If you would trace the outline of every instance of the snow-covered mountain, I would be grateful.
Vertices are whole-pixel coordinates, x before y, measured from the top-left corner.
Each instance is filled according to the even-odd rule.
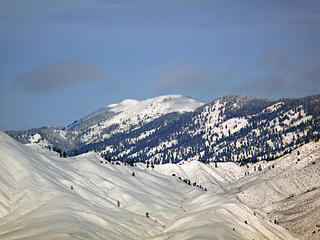
[[[285,229],[254,212],[231,195],[225,196],[218,194],[211,190],[205,191],[197,187],[186,184],[176,176],[167,176],[148,169],[143,169],[129,166],[113,165],[103,159],[95,153],[91,152],[70,158],[61,158],[54,152],[42,147],[38,144],[32,144],[28,146],[19,143],[4,133],[0,133],[0,239],[122,239],[211,239],[291,239],[299,239]]]
[[[62,238],[99,239],[136,239],[212,239],[212,235],[219,239],[296,239],[280,225],[303,239],[319,239],[320,177],[320,95],[296,99],[267,100],[235,95],[224,96],[206,104],[183,96],[175,95],[155,98],[142,101],[128,100],[105,107],[63,128],[57,127],[46,127],[24,131],[12,131],[7,134],[30,146],[23,145],[0,132],[0,239],[41,239],[45,236],[50,239]],[[62,159],[64,150],[71,157]],[[123,166],[124,162],[133,166]]]
[[[131,162],[148,161],[156,164],[169,162],[176,163],[181,161],[196,160],[204,162],[230,161],[246,163],[278,158],[313,139],[320,137],[320,95],[296,99],[282,99],[278,100],[258,99],[240,95],[230,95],[219,98],[210,103],[204,104],[198,101],[178,95],[164,96],[143,101],[126,100],[118,104],[112,104],[87,116],[80,120],[75,122],[65,129],[53,127],[49,127],[7,133],[23,143],[36,142],[65,151],[70,156],[89,151],[95,151],[105,158],[119,159]]]
[[[154,119],[162,115],[173,112],[189,112],[193,111],[198,107],[204,104],[203,102],[187,97],[180,95],[165,95],[141,101],[131,99],[127,99],[117,104],[111,104],[106,107],[100,109],[90,114],[70,125],[66,128],[75,128],[80,124],[96,117],[107,112],[111,112],[117,117],[110,118],[111,122],[106,125],[111,125],[115,123],[130,121],[133,125],[139,123],[139,121]]]
[[[81,140],[88,144],[92,142],[110,137],[110,135],[121,132],[127,132],[136,128],[138,128],[145,124],[150,122],[157,118],[169,113],[176,112],[182,113],[185,112],[192,112],[197,108],[204,104],[204,103],[197,100],[180,95],[167,95],[149,99],[142,101],[127,99],[117,104],[111,104],[94,112],[75,122],[67,127],[67,130],[80,131],[86,131],[82,133]]]
[[[153,170],[160,173],[170,176],[174,174],[184,179],[190,179],[192,185],[195,184],[206,188],[211,191],[217,192],[228,198],[234,197],[252,209],[258,215],[273,222],[277,222],[280,225],[293,232],[305,240],[320,239],[320,183],[320,141],[312,141],[273,161],[261,161],[257,163],[249,163],[242,166],[233,162],[223,162],[206,164],[196,161],[187,162],[183,161],[178,164],[171,164],[155,165]],[[147,165],[140,163],[138,167],[145,169]]]
[[[96,111],[76,121],[64,128],[51,126],[36,129],[32,129],[25,131],[8,131],[9,135],[24,143],[38,142],[44,146],[50,146],[67,152],[72,155],[75,151],[82,152],[84,147],[94,143],[100,142],[108,138],[113,135],[123,133],[127,133],[167,114],[174,113],[180,113],[191,112],[205,103],[203,102],[180,95],[166,95],[140,101],[128,99],[116,104],[111,104]]]

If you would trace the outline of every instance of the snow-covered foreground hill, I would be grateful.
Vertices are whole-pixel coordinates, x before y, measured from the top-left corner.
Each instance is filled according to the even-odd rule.
[[[131,239],[264,239],[296,239],[293,235],[278,225],[265,220],[237,200],[225,197],[211,190],[207,191],[186,184],[175,176],[167,176],[154,171],[131,167],[107,164],[97,154],[89,153],[72,158],[61,158],[54,153],[36,146],[26,146],[17,142],[4,133],[0,132],[0,239]],[[145,217],[148,211],[149,217]]]
[[[267,220],[274,222],[276,220],[278,224],[286,228],[295,233],[303,239],[320,239],[320,142],[313,141],[300,147],[288,154],[274,161],[267,162],[263,161],[253,164],[249,164],[241,166],[233,162],[224,162],[207,165],[197,161],[185,162],[178,164],[155,165],[154,171],[160,172],[169,176],[175,174],[183,179],[190,179],[191,183],[195,183],[212,191],[221,193],[224,197],[231,198],[236,198],[249,207],[259,215]],[[141,169],[146,165],[140,164]]]

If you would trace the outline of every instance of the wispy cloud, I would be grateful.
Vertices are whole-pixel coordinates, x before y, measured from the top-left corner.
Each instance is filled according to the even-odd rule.
[[[101,67],[94,64],[80,61],[73,61],[61,61],[50,63],[45,64],[35,67],[30,71],[18,74],[16,79],[16,83],[23,91],[37,93],[49,92],[55,89],[75,84],[88,82],[109,77],[105,69]]]
[[[284,71],[289,69],[293,67],[288,58],[282,53],[278,51],[270,51],[260,55],[256,58],[256,62],[257,66],[261,68],[262,70],[271,71]]]
[[[320,65],[309,65],[289,59],[286,55],[279,51],[270,51],[258,56],[255,63],[256,69],[259,73],[259,75],[255,77],[249,76],[243,85],[239,86],[240,91],[251,94],[268,96],[272,95],[279,96],[291,96],[315,94],[320,90]]]
[[[238,68],[234,68],[230,67],[224,70],[213,70],[213,68],[207,67],[198,68],[193,65],[189,65],[182,61],[175,61],[162,68],[156,82],[155,86],[158,93],[181,93],[191,95],[195,94],[209,96],[218,96],[231,93],[244,94],[260,97],[283,97],[302,96],[314,94],[318,94],[320,90],[320,65],[315,63],[313,65],[303,64],[302,62],[291,59],[281,51],[270,51],[257,56],[254,62],[248,63],[252,67],[252,71],[244,71]]]
[[[156,84],[160,89],[173,88],[181,86],[193,87],[204,82],[208,77],[211,71],[210,68],[205,67],[203,68],[196,68],[187,64],[182,61],[178,61],[176,60],[164,67],[161,71],[160,77],[157,79]]]
[[[192,64],[188,64],[181,60],[177,60],[171,62],[165,66],[161,68],[155,83],[155,90],[157,94],[181,93],[187,95],[196,95],[211,96],[205,100],[210,100],[216,96],[222,95],[226,93],[236,93],[235,88],[235,71],[231,70],[231,69],[215,71],[212,68],[203,66],[202,67],[198,67]]]
[[[286,80],[281,77],[263,77],[259,78],[249,79],[239,86],[239,92],[247,94],[257,96],[268,96],[277,95],[286,92],[287,88],[287,85]]]

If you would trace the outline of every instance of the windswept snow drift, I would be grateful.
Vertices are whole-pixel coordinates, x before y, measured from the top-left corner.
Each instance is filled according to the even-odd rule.
[[[176,177],[163,175],[152,171],[125,166],[120,166],[102,163],[103,159],[94,153],[89,153],[73,158],[60,158],[54,153],[41,148],[22,145],[0,131],[0,239],[141,239],[288,239],[295,239],[289,232],[279,226],[269,222],[258,216],[254,216],[253,212],[242,204],[236,201],[227,199],[211,191],[206,192],[198,188],[187,185]],[[145,216],[146,212],[150,215],[149,219]],[[116,206],[119,200],[120,207]]]

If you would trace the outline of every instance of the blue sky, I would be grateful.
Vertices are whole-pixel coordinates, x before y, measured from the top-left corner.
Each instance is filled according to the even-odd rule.
[[[48,125],[64,126],[103,106],[121,101],[126,98],[143,99],[165,94],[181,94],[205,101],[210,101],[225,94],[242,94],[265,98],[298,97],[320,93],[320,1],[315,0],[303,1],[288,0],[278,1],[269,0],[263,1],[167,0],[130,1],[112,0],[71,0],[67,1],[31,0],[0,0],[0,130],[23,129]]]

